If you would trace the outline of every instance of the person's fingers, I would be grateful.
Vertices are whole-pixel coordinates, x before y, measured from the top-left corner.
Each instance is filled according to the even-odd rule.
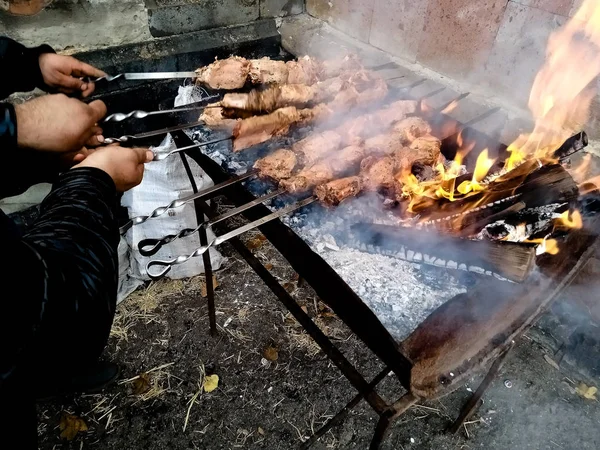
[[[83,80],[70,76],[62,74],[57,74],[57,84],[60,88],[65,89],[69,89],[73,91],[77,90],[78,91],[82,91],[82,85],[85,84]]]
[[[107,112],[107,108],[104,102],[100,100],[96,100],[88,104],[92,111],[93,111],[94,123],[98,122],[105,116]]]
[[[81,86],[82,92],[82,97],[86,98],[87,97],[92,94],[95,90],[95,83],[93,82],[88,82]]]
[[[155,156],[154,152],[150,151],[152,150],[147,150],[146,155],[146,162],[152,162],[154,160]]]
[[[77,153],[73,158],[73,163],[79,163],[86,159],[87,155],[80,152],[81,153]]]
[[[86,140],[85,145],[91,147],[97,147],[103,144],[105,138],[101,135],[94,134]]]
[[[132,148],[133,153],[134,151],[137,158],[139,164],[143,164],[151,161],[155,157],[154,156],[153,152],[152,152],[146,148]]]
[[[72,71],[73,75],[81,77],[87,76],[97,78],[107,75],[102,71],[88,64],[82,62],[74,58],[73,57],[73,62]]]

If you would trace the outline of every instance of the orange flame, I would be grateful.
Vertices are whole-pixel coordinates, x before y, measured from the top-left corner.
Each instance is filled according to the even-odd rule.
[[[510,170],[515,167],[527,157],[532,156],[540,159],[549,157],[565,140],[577,131],[586,123],[589,116],[590,105],[596,90],[593,82],[600,72],[600,2],[596,0],[585,0],[573,18],[564,26],[552,34],[548,42],[546,62],[536,77],[530,94],[529,105],[536,122],[532,134],[520,136],[509,148],[511,155],[506,164],[506,169]]]
[[[546,253],[552,255],[557,255],[560,251],[558,243],[555,239],[550,239],[547,238],[543,239],[535,239],[522,241],[526,243],[536,244],[538,245],[537,254],[542,254]]]
[[[581,213],[577,209],[571,214],[569,214],[569,211],[565,211],[560,218],[556,219],[555,224],[555,228],[570,229],[583,229],[583,221]]]

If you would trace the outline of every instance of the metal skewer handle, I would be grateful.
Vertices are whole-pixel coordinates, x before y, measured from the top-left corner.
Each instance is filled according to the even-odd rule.
[[[120,229],[120,233],[123,234],[129,230],[132,226],[139,225],[147,221],[161,216],[171,209],[179,208],[192,201],[212,194],[224,188],[246,180],[258,173],[255,169],[243,175],[216,185],[189,196],[176,200],[165,206],[156,209],[148,215],[144,216],[138,216],[131,219],[124,225]]]
[[[199,226],[193,229],[190,228],[181,230],[180,233],[168,235],[160,239],[147,239],[141,240],[138,244],[138,248],[141,255],[147,257],[155,255],[162,247],[178,239],[184,238],[194,234],[199,231],[202,227],[211,227],[221,222],[278,196],[286,191],[281,189],[239,207],[231,210],[209,221],[202,222]]]
[[[197,110],[199,111],[208,108],[215,108],[221,106],[213,105],[208,105],[204,106],[186,107],[155,111],[148,112],[140,110],[135,110],[129,113],[117,113],[107,116],[103,121],[104,123],[113,122],[121,122],[131,118],[136,119],[143,119],[149,116],[193,111]],[[220,96],[216,95],[204,99],[201,101],[209,101],[220,98]]]
[[[173,266],[186,263],[191,259],[202,255],[212,247],[220,244],[271,221],[283,216],[312,203],[316,201],[316,197],[312,196],[275,212],[258,220],[236,229],[228,233],[213,240],[207,245],[200,247],[188,256],[182,256],[169,260],[158,260],[150,261],[146,267],[146,271],[150,279],[157,280],[163,277],[171,270]],[[152,267],[162,267],[162,269],[155,273],[151,273]]]
[[[163,153],[155,153],[153,161],[161,161],[175,154],[196,148],[197,148],[222,142],[232,139],[232,136],[227,136],[229,137],[217,139],[210,141],[203,142],[175,149],[169,152]]]

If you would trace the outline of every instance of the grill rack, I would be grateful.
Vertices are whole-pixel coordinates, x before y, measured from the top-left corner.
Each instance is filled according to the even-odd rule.
[[[248,263],[351,383],[358,393],[342,410],[311,437],[301,448],[307,448],[334,426],[340,423],[352,408],[364,398],[370,406],[380,417],[371,445],[372,450],[378,448],[391,424],[412,405],[426,397],[411,393],[414,362],[409,359],[373,313],[326,262],[311,250],[303,240],[278,220],[261,226],[260,230],[288,261],[300,277],[299,284],[305,279],[316,292],[385,365],[385,369],[369,383],[322,332],[296,302],[242,242],[237,238],[230,240],[233,247]],[[529,312],[519,328],[510,331],[503,344],[485,350],[486,354],[481,360],[482,364],[494,362],[483,382],[464,407],[450,430],[456,432],[472,413],[512,347],[512,339],[522,334],[570,281],[581,265],[585,263],[594,251],[596,239],[594,235],[583,237],[575,254],[577,262],[572,269],[563,261],[558,269],[561,276],[553,279],[545,278],[536,281],[537,287],[541,287],[540,295],[545,299],[540,307]],[[178,153],[190,176],[188,158],[194,159],[216,183],[225,182],[232,178],[216,163],[196,148]],[[390,373],[394,373],[408,392],[396,402],[388,403],[375,390],[379,383]],[[202,254],[206,273],[210,328],[212,336],[216,334],[215,300],[210,253]],[[224,195],[238,207],[256,199],[243,186],[235,184],[217,193]],[[207,205],[204,198],[196,198],[195,202],[198,225],[202,224],[205,215],[211,220],[216,215]],[[243,213],[250,220],[256,220],[270,212],[263,204]],[[173,135],[178,148],[194,145],[184,132],[179,131]],[[476,140],[487,147],[489,141],[495,142],[501,152],[502,148],[495,140],[471,129],[467,131],[484,138]],[[208,241],[205,227],[199,227],[200,245],[207,245]],[[494,112],[488,112],[479,118],[469,121],[470,125]],[[452,392],[456,386],[444,386],[444,393]],[[198,192],[194,179],[189,176],[194,192]]]

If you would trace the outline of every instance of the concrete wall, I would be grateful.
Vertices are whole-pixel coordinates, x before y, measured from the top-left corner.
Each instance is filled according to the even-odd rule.
[[[490,90],[519,107],[526,107],[534,77],[544,61],[547,42],[549,35],[575,13],[583,0],[376,0],[369,1],[348,0],[306,0],[306,9],[309,14],[326,21],[336,28],[360,40],[413,63],[418,63],[443,75]],[[600,107],[595,103],[590,128],[596,136],[600,135]]]
[[[38,45],[42,43],[48,43],[58,50],[68,52],[80,51],[145,41],[158,37],[197,31],[213,28],[247,23],[260,19],[288,16],[302,13],[304,9],[304,0],[55,0],[50,7],[33,17],[15,17],[0,13],[0,33],[14,38],[27,45]]]

